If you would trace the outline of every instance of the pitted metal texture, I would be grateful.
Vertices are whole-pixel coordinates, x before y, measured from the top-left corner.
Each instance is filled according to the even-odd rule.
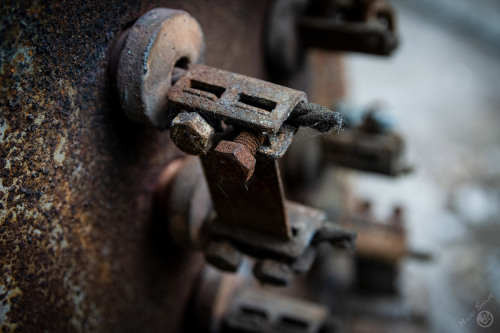
[[[304,92],[277,85],[269,82],[203,65],[195,65],[168,91],[168,100],[175,107],[192,111],[201,110],[211,116],[221,120],[260,132],[276,133],[299,102],[307,100]]]
[[[165,8],[155,8],[142,15],[126,33],[126,40],[120,53],[116,73],[116,86],[122,108],[131,120],[150,123],[157,127],[164,128],[170,125],[171,118],[167,117],[168,105],[166,95],[171,86],[172,72],[176,64],[186,68],[200,60],[204,49],[204,42],[203,33],[199,24],[191,15],[183,11]]]
[[[255,55],[262,52],[263,18],[269,5],[267,1],[135,1],[66,1],[40,2],[7,0],[0,2],[0,179],[0,331],[25,332],[49,331],[54,332],[179,332],[185,317],[184,311],[203,261],[202,255],[184,252],[166,242],[167,232],[158,231],[152,201],[154,188],[162,168],[181,153],[170,141],[168,132],[130,122],[123,114],[108,77],[107,62],[115,37],[149,9],[166,6],[187,11],[197,18],[204,29],[207,42],[206,62],[211,65],[265,79],[263,60]]]

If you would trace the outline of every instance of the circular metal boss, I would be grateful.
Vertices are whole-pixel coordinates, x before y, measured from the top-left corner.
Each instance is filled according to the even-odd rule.
[[[131,28],[124,32],[125,36],[121,38],[124,42],[118,42],[115,48],[120,48],[118,62],[116,70],[116,86],[122,108],[131,120],[146,123],[150,123],[159,128],[165,128],[169,126],[169,109],[166,94],[171,85],[172,73],[175,66],[187,69],[189,65],[199,62],[204,50],[204,41],[202,29],[197,21],[185,11],[162,8],[157,8],[147,12],[137,20]]]

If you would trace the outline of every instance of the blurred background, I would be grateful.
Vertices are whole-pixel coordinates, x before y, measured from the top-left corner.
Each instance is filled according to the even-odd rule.
[[[433,332],[464,332],[487,331],[476,324],[476,316],[465,325],[458,324],[472,312],[479,313],[476,304],[492,297],[482,310],[488,310],[500,322],[500,57],[500,2],[493,0],[460,0],[422,1],[401,0],[392,2],[398,15],[398,27],[402,42],[395,54],[387,59],[354,54],[346,55],[347,104],[366,107],[375,102],[383,106],[383,112],[393,120],[395,128],[405,136],[409,161],[415,167],[412,173],[393,180],[366,173],[358,173],[351,179],[354,196],[371,201],[374,215],[381,217],[388,216],[396,203],[404,207],[408,246],[411,250],[431,254],[430,260],[416,260],[408,257],[400,261],[399,286],[407,307],[414,313],[428,318],[428,329]]]

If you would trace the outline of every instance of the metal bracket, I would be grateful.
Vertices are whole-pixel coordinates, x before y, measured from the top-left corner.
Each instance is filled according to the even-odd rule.
[[[276,159],[283,156],[291,142],[297,126],[302,123],[317,126],[318,122],[306,117],[309,113],[314,114],[325,112],[323,108],[313,104],[304,103],[307,96],[302,92],[244,76],[196,64],[181,77],[168,93],[169,103],[182,111],[172,122],[173,139],[185,152],[192,151],[193,138],[176,129],[182,118],[194,118],[185,111],[191,111],[219,130],[209,145],[204,144],[200,156],[215,210],[214,214],[206,223],[208,241],[204,249],[207,262],[223,270],[236,272],[241,262],[241,253],[258,259],[253,269],[255,276],[263,282],[284,286],[289,283],[294,273],[304,273],[308,271],[315,257],[314,245],[319,241],[328,241],[337,246],[345,246],[337,240],[341,238],[353,245],[355,234],[337,228],[332,234],[324,212],[308,207],[286,201],[284,195]],[[197,138],[205,137],[199,121],[190,123],[190,133],[198,133]],[[219,121],[232,125],[224,130]],[[285,125],[290,119],[295,126]]]
[[[272,133],[277,133],[294,108],[301,102],[307,102],[305,93],[292,89],[242,75],[202,65],[193,65],[168,92],[168,98],[171,104],[180,109],[194,112],[201,110],[208,116],[261,132]]]
[[[154,9],[143,16],[132,26],[115,53],[119,59],[116,72],[117,87],[125,112],[134,120],[146,120],[159,127],[170,127],[172,141],[186,153],[200,156],[215,210],[214,216],[206,221],[196,214],[196,218],[182,217],[178,214],[196,212],[183,192],[177,199],[171,191],[179,187],[184,192],[183,183],[195,188],[194,179],[184,182],[170,175],[165,182],[170,190],[159,192],[171,197],[168,215],[175,220],[169,231],[179,244],[202,248],[208,261],[219,268],[230,271],[237,270],[243,253],[258,259],[253,273],[261,281],[281,285],[289,283],[293,272],[306,272],[314,258],[313,248],[317,241],[328,241],[337,246],[339,236],[354,244],[355,234],[340,230],[332,233],[327,230],[325,216],[321,211],[285,201],[276,159],[282,157],[292,141],[294,133],[299,126],[307,126],[323,132],[344,124],[341,115],[313,103],[308,103],[304,92],[246,76],[203,65],[196,64],[203,50],[203,34],[197,21],[185,12],[166,9]],[[195,239],[190,234],[191,227],[204,234]],[[190,177],[176,169],[170,173],[182,177]],[[183,167],[197,170],[196,165],[186,162]],[[203,207],[209,206],[205,199]]]

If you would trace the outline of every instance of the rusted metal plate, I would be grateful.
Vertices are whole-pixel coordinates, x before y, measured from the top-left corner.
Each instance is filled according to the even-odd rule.
[[[265,79],[261,47],[263,19],[269,1],[149,1],[78,1],[36,2],[7,0],[0,3],[0,83],[0,157],[1,175],[0,200],[0,325],[4,331],[97,332],[177,332],[181,328],[188,299],[202,260],[201,256],[183,252],[167,245],[166,233],[156,231],[152,208],[152,193],[161,168],[180,152],[170,142],[168,133],[134,124],[127,120],[112,93],[107,77],[107,57],[112,39],[132,21],[151,8],[166,7],[186,10],[202,24],[207,43],[206,64]]]
[[[276,133],[298,103],[302,101],[307,101],[307,97],[303,92],[274,84],[269,82],[203,65],[194,65],[177,82],[169,91],[168,98],[170,103],[180,109],[184,109],[193,111],[200,110],[215,118],[227,121],[231,123],[252,129],[256,131]]]

